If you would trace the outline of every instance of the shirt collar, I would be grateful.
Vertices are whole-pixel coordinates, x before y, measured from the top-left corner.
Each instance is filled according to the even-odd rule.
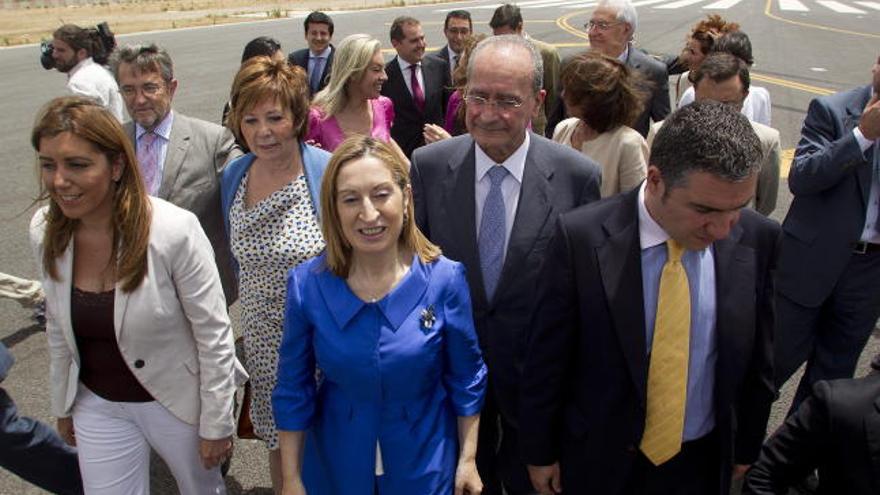
[[[404,74],[404,75],[408,75],[409,68],[411,65],[415,65],[416,64],[411,64],[403,59],[399,56],[396,56],[397,60],[401,70]]]
[[[170,133],[174,118],[173,110],[170,110],[163,120],[152,130],[153,133],[167,141],[170,141]],[[136,139],[139,139],[148,131],[136,122]]]
[[[450,64],[454,66],[455,62],[455,57],[460,57],[460,54],[457,54],[448,44],[447,46],[447,50],[449,58]]]
[[[409,271],[399,283],[385,297],[374,303],[368,303],[359,298],[348,286],[344,279],[335,275],[327,268],[324,262],[316,264],[321,271],[318,275],[318,283],[324,300],[333,307],[332,315],[339,328],[344,330],[347,326],[367,304],[374,304],[381,312],[395,330],[399,328],[409,316],[422,298],[430,280],[430,271],[428,266],[422,263],[418,255],[414,255]]]
[[[76,64],[67,74],[68,80],[77,72],[83,68],[95,64],[92,57],[87,57]]]
[[[503,162],[497,165],[504,166],[513,177],[521,184],[523,176],[526,157],[528,152],[530,141],[530,133],[527,131],[523,142],[518,149]],[[475,170],[477,182],[481,181],[488,172],[496,163],[482,150],[478,144],[475,144]]]
[[[618,57],[617,57],[621,62],[626,63],[629,53],[630,49],[630,45],[628,42],[624,49]]]
[[[643,181],[639,189],[637,203],[638,211],[639,229],[640,247],[642,251],[666,242],[670,237],[666,232],[650,215],[645,204],[645,190],[647,181]]]
[[[329,57],[330,53],[332,50],[332,46],[328,45],[322,52],[316,54],[310,51],[309,49],[309,52],[310,58],[325,58]]]

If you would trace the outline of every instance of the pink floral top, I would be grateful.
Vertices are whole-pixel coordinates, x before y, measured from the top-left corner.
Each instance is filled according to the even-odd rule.
[[[332,152],[348,137],[339,126],[336,117],[327,118],[322,110],[316,107],[312,107],[309,112],[309,128],[305,141],[314,141],[327,151]],[[394,119],[394,110],[392,101],[384,96],[380,96],[376,99],[369,100],[373,111],[373,118],[371,136],[376,139],[386,142],[391,140],[390,130]]]

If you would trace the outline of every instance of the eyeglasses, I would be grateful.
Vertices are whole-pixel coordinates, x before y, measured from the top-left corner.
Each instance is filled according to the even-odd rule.
[[[598,29],[600,31],[605,31],[614,26],[623,23],[623,21],[608,22],[606,21],[596,21],[590,20],[584,24],[584,28],[587,32],[594,28]]]
[[[467,95],[463,98],[467,104],[475,108],[483,108],[489,106],[495,106],[498,110],[507,111],[520,107],[525,103],[515,98],[494,99],[494,100],[486,98],[482,96],[474,95]]]
[[[158,94],[163,88],[161,84],[147,83],[139,88],[134,86],[124,86],[119,89],[123,96],[129,97],[134,96],[140,91],[146,96],[154,96]]]
[[[453,27],[451,28],[447,28],[446,31],[451,34],[465,36],[469,35],[471,32],[470,28],[457,27]]]

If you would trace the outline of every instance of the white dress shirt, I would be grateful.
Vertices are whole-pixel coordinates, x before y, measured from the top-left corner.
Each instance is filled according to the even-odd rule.
[[[412,97],[413,95],[413,89],[411,85],[411,71],[410,66],[413,65],[398,56],[397,59],[404,81]],[[427,94],[423,76],[423,71],[421,65],[417,71],[417,78],[423,94]]]

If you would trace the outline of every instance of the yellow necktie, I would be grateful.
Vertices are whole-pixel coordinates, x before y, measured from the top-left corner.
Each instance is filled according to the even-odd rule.
[[[663,268],[660,280],[657,309],[648,377],[646,422],[640,449],[653,464],[658,466],[672,458],[681,450],[681,446],[687,390],[690,325],[690,301],[687,275],[681,260],[684,248],[671,238],[667,243],[668,259]]]

